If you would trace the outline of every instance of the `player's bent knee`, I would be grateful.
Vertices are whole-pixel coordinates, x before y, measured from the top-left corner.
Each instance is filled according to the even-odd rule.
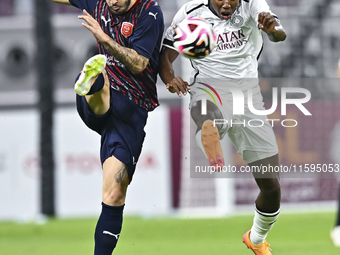
[[[108,205],[113,206],[120,206],[125,204],[126,193],[126,189],[122,190],[123,189],[114,189],[112,190],[103,190],[103,202]]]
[[[261,191],[267,193],[280,194],[281,190],[281,188],[280,183],[278,178],[263,178],[259,179],[256,179],[256,181]]]
[[[275,184],[271,185],[266,185],[261,188],[260,187],[261,192],[269,196],[275,198],[273,197],[277,198],[281,197],[281,188],[279,184]]]
[[[86,95],[85,97],[90,108],[96,115],[102,115],[106,113],[109,109],[110,107],[110,85],[108,77],[106,72],[104,69],[103,73],[104,79],[104,84],[101,90],[100,90],[95,93],[90,95]]]
[[[106,70],[103,71],[104,81],[104,87],[109,88],[110,88],[110,84],[108,76]]]
[[[113,156],[105,160],[103,164],[103,202],[108,205],[115,206],[120,206],[124,204],[126,195],[127,188],[129,184],[129,178],[126,165]]]

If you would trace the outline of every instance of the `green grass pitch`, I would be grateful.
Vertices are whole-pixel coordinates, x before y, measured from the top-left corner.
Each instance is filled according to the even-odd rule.
[[[202,219],[154,218],[125,217],[121,236],[114,254],[119,255],[133,254],[144,255],[208,255],[234,254],[241,255],[253,254],[242,242],[242,236],[250,227],[252,223],[252,215],[245,216],[233,216],[224,218]],[[44,224],[22,224],[11,222],[0,222],[0,255],[14,255],[18,254],[31,255],[93,255],[93,237],[96,219],[53,219]],[[318,213],[298,214],[282,213],[267,239],[271,246],[274,255],[317,255],[340,254],[340,248],[335,248],[330,240],[329,235],[335,220],[335,213]]]

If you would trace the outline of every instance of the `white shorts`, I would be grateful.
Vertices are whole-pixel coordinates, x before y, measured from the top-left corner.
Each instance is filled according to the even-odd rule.
[[[217,123],[223,124],[222,128],[219,131],[221,140],[227,133],[238,153],[248,164],[256,161],[276,155],[278,152],[278,148],[272,127],[266,115],[257,115],[251,112],[248,106],[246,89],[243,89],[244,95],[244,114],[233,114],[233,102],[232,95],[228,89],[224,89],[219,86],[206,86],[208,84],[197,83],[191,86],[191,96],[190,109],[192,104],[193,103],[202,100],[210,101],[216,105],[221,112],[224,120],[215,120],[216,125]],[[256,110],[265,110],[263,100],[258,83],[254,84],[257,79],[253,80],[248,79],[248,81],[242,81],[242,85],[249,88],[252,92],[252,99],[253,105]]]

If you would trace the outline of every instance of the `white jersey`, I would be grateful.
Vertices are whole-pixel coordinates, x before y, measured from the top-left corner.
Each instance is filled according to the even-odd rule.
[[[174,49],[173,44],[176,25],[188,17],[199,17],[203,18],[212,25],[217,36],[216,46],[212,53],[203,59],[191,60],[193,66],[195,70],[192,75],[196,78],[218,78],[229,78],[233,79],[246,78],[258,78],[258,72],[257,70],[258,64],[257,60],[263,45],[263,40],[261,31],[258,27],[258,14],[262,12],[269,12],[277,18],[271,11],[265,0],[240,0],[239,6],[228,20],[222,20],[209,9],[208,0],[193,0],[183,5],[175,16],[171,25],[166,31],[163,45]]]

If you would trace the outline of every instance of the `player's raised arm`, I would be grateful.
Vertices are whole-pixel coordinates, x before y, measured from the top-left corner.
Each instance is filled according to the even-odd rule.
[[[52,2],[63,4],[70,5],[72,4],[68,1],[70,0],[52,0]]]
[[[102,43],[105,48],[119,61],[120,61],[134,74],[138,74],[144,71],[147,66],[149,62],[149,59],[139,54],[133,49],[124,47],[120,45],[104,32],[96,20],[85,10],[83,10],[84,15],[78,16],[79,19],[83,19],[86,23],[81,24],[92,32],[97,41]]]
[[[181,93],[186,96],[187,90],[191,90],[187,82],[185,81],[180,77],[175,77],[175,75],[172,63],[173,63],[179,54],[178,52],[172,49],[164,46],[161,52],[159,63],[159,73],[160,77],[165,84],[166,84],[166,88],[172,93],[177,93],[180,97]]]
[[[284,29],[280,23],[273,15],[268,12],[263,12],[258,15],[258,20],[259,28],[266,33],[267,33],[269,39],[274,42],[284,41],[286,37],[286,34]]]

